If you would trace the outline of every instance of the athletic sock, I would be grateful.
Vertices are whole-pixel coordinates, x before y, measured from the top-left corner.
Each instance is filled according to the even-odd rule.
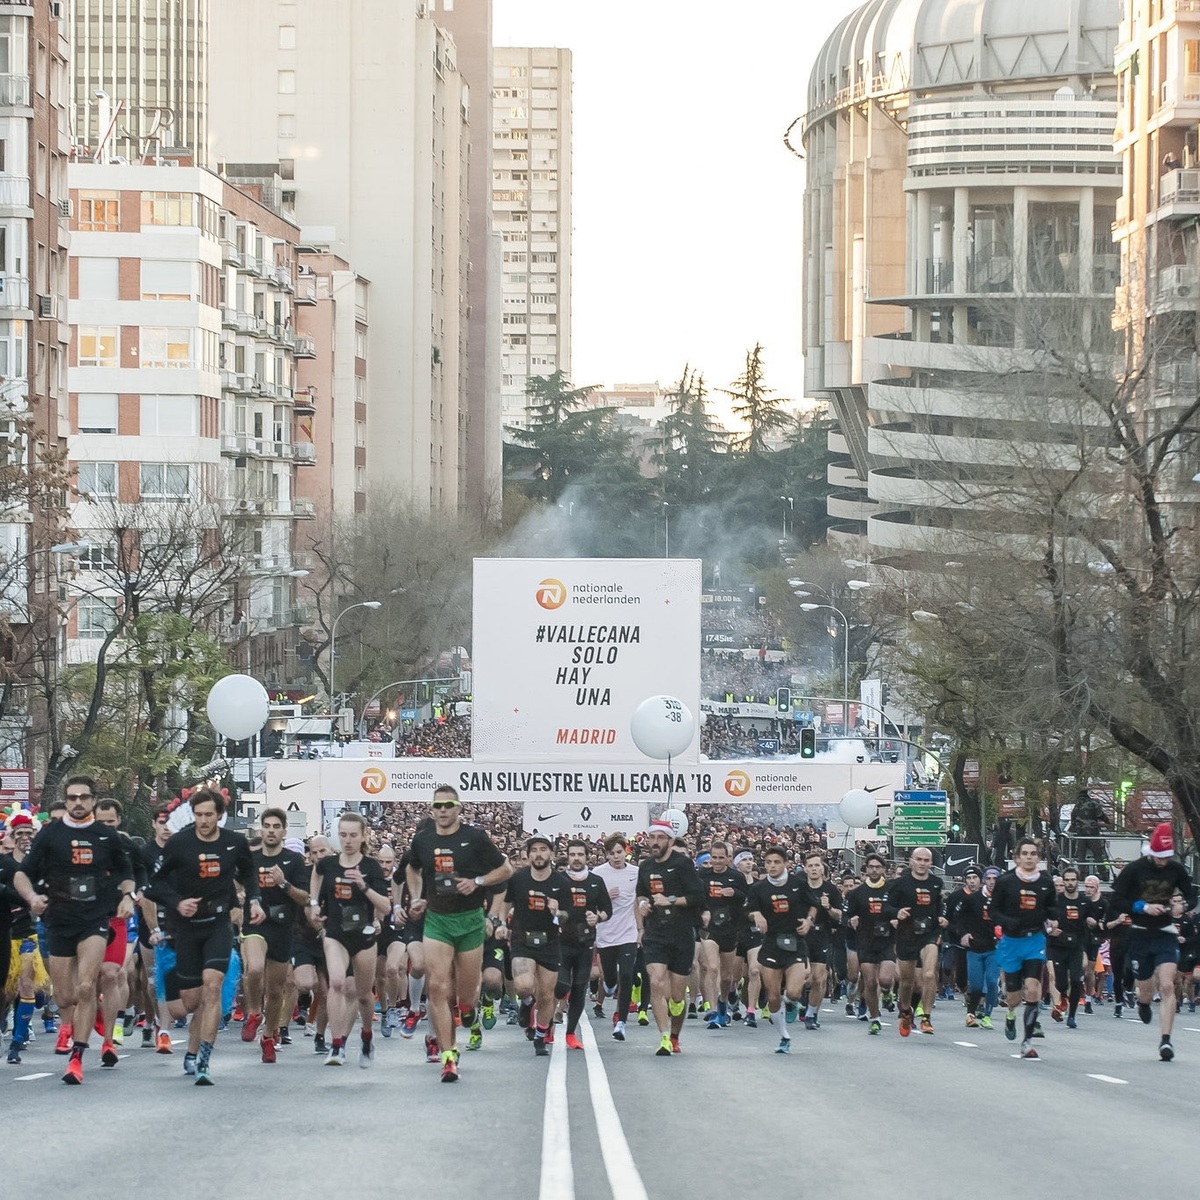
[[[197,1068],[206,1070],[209,1064],[210,1058],[213,1048],[213,1042],[202,1040],[199,1045],[197,1056]]]
[[[14,1013],[12,1033],[12,1040],[23,1044],[28,1042],[29,1038],[30,1024],[34,1011],[34,1001],[22,999],[18,1001]]]
[[[717,1009],[718,1015],[723,1017],[727,1015],[728,1011],[728,1005],[726,999],[720,999],[717,1004]]]
[[[1036,1000],[1035,1002],[1026,1002],[1024,1007],[1023,1022],[1024,1026],[1025,1040],[1032,1039],[1038,1019],[1039,1013],[1039,1004]]]
[[[86,1043],[74,1042],[71,1050],[70,1057],[82,1059],[83,1056],[88,1047]]]
[[[365,1029],[361,1031],[361,1038],[362,1042],[365,1046],[369,1046],[372,1042],[373,1032],[370,1030]]]
[[[780,1033],[781,1038],[789,1038],[790,1036],[787,1031],[786,1020],[786,1013],[782,1002],[778,1010],[770,1015],[771,1022]]]
[[[415,1009],[419,1010],[422,1006],[424,982],[425,978],[424,974],[418,975],[409,975],[409,989],[408,993],[410,1009]]]
[[[339,1051],[344,1047],[345,1039],[341,1038],[333,1038],[331,1041],[331,1047],[333,1052]]]
[[[806,1009],[806,1017],[817,1017],[818,1011],[816,1007],[811,1004],[809,1004]]]

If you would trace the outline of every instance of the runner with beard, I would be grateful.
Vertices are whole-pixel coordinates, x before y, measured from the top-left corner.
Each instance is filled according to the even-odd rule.
[[[173,1054],[169,1030],[172,1024],[165,1000],[159,999],[154,983],[157,977],[156,962],[156,948],[166,941],[166,912],[143,892],[139,905],[138,938],[139,952],[151,991],[154,1007],[154,1020],[152,1026],[148,1018],[143,1034],[143,1047],[148,1049],[152,1045],[158,1054]],[[152,880],[160,865],[166,845],[172,835],[169,828],[170,810],[165,804],[154,809],[152,813],[153,837],[139,848],[146,880]]]
[[[931,1014],[936,995],[938,976],[938,947],[941,930],[947,923],[942,913],[942,882],[932,872],[932,854],[927,847],[916,847],[910,852],[909,867],[889,886],[885,912],[896,931],[895,939],[899,979],[899,1032],[902,1037],[909,1037],[914,1017],[912,1003],[914,989],[919,987],[921,1008],[920,1033],[933,1034]]]
[[[845,901],[845,919],[855,934],[862,995],[867,1006],[869,1019],[868,1034],[877,1035],[881,1032],[880,1007],[880,988],[889,990],[896,985],[896,971],[893,927],[885,912],[888,884],[886,877],[887,864],[879,854],[869,854],[864,861],[865,882],[850,892]]]
[[[1085,947],[1088,933],[1087,924],[1088,905],[1084,894],[1080,891],[1078,869],[1073,867],[1064,867],[1062,871],[1063,891],[1058,895],[1056,904],[1057,932],[1049,939],[1048,948],[1053,969],[1053,993],[1054,1003],[1051,1014],[1055,1021],[1061,1022],[1065,1012],[1067,1028],[1077,1028],[1076,1015],[1083,993]]]
[[[748,887],[744,874],[731,866],[731,848],[727,842],[719,841],[711,845],[709,863],[698,872],[705,896],[699,954],[701,977],[701,993],[706,997],[720,997],[707,1015],[708,1028],[717,1030],[730,1025],[727,996],[740,980],[742,973],[737,951],[740,932],[746,919],[745,906]]]
[[[805,1029],[813,1031],[820,1029],[819,1016],[820,1005],[826,994],[833,932],[842,922],[842,895],[840,889],[826,878],[825,855],[819,850],[811,850],[804,855],[804,880],[807,891],[806,900],[812,912],[811,927],[806,936],[809,963],[808,980],[808,1001],[804,1019]]]
[[[603,880],[587,868],[587,842],[573,838],[567,845],[567,861],[562,887],[558,917],[560,936],[560,966],[555,995],[558,1001],[568,997],[565,1043],[569,1049],[584,1049],[576,1033],[587,995],[598,928],[612,916],[612,906],[607,887]]]
[[[328,976],[322,929],[310,921],[307,915],[309,909],[307,904],[297,919],[293,929],[292,962],[293,980],[298,992],[307,994],[310,998],[306,1014],[301,1010],[306,1028],[312,1026],[313,1053],[327,1054],[328,1046],[324,1034],[328,1020]],[[322,835],[315,835],[308,840],[306,858],[307,864],[310,868],[334,853],[328,839]]]
[[[762,943],[762,935],[751,921],[743,908],[743,915],[739,927],[735,956],[745,964],[742,984],[746,1006],[745,1024],[747,1028],[757,1028],[756,1009],[761,993],[761,975],[759,967],[759,956]],[[754,855],[749,850],[741,850],[734,855],[733,866],[742,876],[747,894],[757,875]],[[740,1015],[736,1006],[731,1018],[736,1021]]]

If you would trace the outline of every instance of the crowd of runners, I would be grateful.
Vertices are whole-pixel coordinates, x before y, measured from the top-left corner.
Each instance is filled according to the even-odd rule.
[[[288,839],[286,813],[267,808],[253,842],[224,826],[225,797],[204,787],[189,795],[193,823],[172,835],[166,807],[154,813],[154,837],[144,841],[121,832],[122,807],[83,775],[71,777],[42,827],[20,812],[8,820],[0,862],[0,962],[9,1066],[31,1054],[64,1056],[63,1082],[80,1085],[93,1036],[104,1068],[117,1067],[122,1043],[139,1036],[144,1049],[173,1055],[172,1031],[181,1031],[183,1073],[200,1086],[212,1085],[214,1045],[227,1026],[267,1064],[303,1037],[327,1067],[345,1066],[356,1026],[358,1066],[374,1063],[376,1037],[424,1038],[424,1053],[446,1083],[459,1079],[460,1051],[477,1051],[498,1019],[520,1026],[537,1056],[580,1048],[583,1013],[618,1044],[651,1023],[655,1055],[678,1055],[689,1018],[714,1032],[770,1025],[774,1053],[790,1053],[793,1026],[817,1034],[830,1003],[879,1037],[888,1010],[901,1037],[933,1035],[935,1018],[989,1031],[996,1022],[1024,1059],[1037,1059],[1045,1017],[1072,1030],[1102,1008],[1151,1024],[1157,1000],[1158,1058],[1173,1060],[1173,1018],[1184,1003],[1194,1012],[1200,980],[1200,927],[1194,883],[1175,854],[1169,824],[1156,828],[1144,856],[1124,868],[1108,892],[1066,863],[1051,876],[1035,839],[1019,840],[1010,869],[972,867],[959,887],[937,875],[929,849],[915,848],[902,866],[871,852],[854,871],[835,864],[817,836],[680,839],[681,829],[659,819],[639,838],[495,840],[485,825],[467,824],[455,789],[437,787],[424,818],[394,843],[382,840],[359,813],[344,813],[331,838]]]

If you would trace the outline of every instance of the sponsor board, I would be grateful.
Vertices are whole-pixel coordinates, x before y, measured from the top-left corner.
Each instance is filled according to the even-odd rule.
[[[944,875],[949,878],[962,879],[968,866],[979,863],[980,844],[948,843],[941,848],[940,854],[935,854],[935,864],[940,859],[940,867]]]
[[[860,787],[877,795],[881,804],[890,803],[894,790],[904,784],[904,765],[883,763],[839,764],[730,760],[692,765],[634,763],[614,764],[565,764],[545,761],[519,764],[484,764],[474,760],[401,758],[392,760],[350,759],[286,760],[267,764],[267,795],[270,805],[311,807],[319,821],[321,801],[429,801],[436,786],[445,783],[455,787],[465,802],[524,802],[545,796],[581,804],[675,803],[702,804],[763,803],[837,804],[846,792]]]
[[[630,722],[637,705],[653,695],[671,695],[683,701],[697,717],[697,734],[676,763],[696,763],[699,751],[700,562],[686,559],[612,560],[584,559],[476,559],[474,566],[474,603],[472,755],[476,763],[647,761],[632,741]]]
[[[650,804],[646,802],[620,804],[552,803],[526,801],[523,806],[523,829],[530,833],[536,832],[547,836],[570,835],[589,836],[618,832],[631,836],[644,832],[648,828],[650,817]]]

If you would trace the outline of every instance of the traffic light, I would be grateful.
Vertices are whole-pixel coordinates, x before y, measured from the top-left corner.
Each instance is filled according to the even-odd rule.
[[[789,712],[791,707],[791,696],[790,687],[781,687],[777,689],[776,700],[777,712]]]
[[[805,726],[801,728],[800,752],[802,759],[811,759],[815,758],[816,752],[816,729],[812,726]]]
[[[961,832],[961,814],[957,811],[950,812],[950,833],[957,834]]]

